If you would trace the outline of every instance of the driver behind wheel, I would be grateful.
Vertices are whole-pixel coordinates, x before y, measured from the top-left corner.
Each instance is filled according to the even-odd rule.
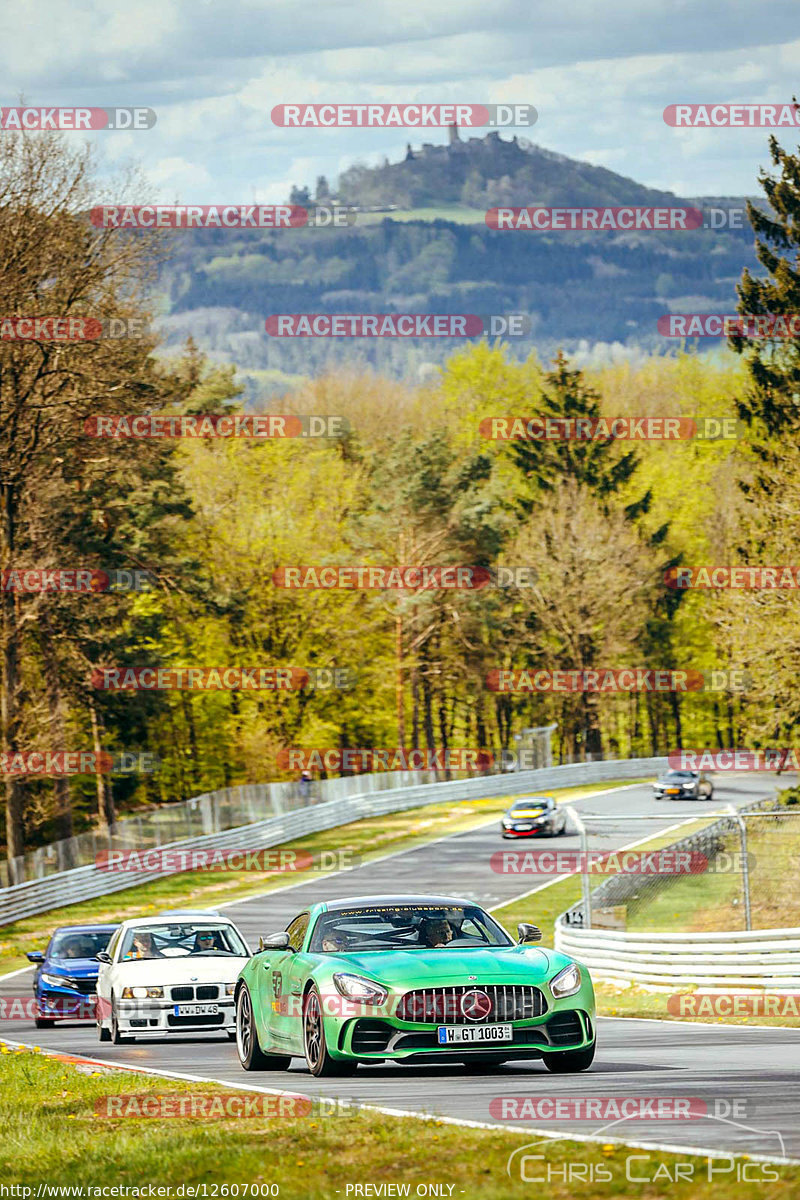
[[[217,933],[211,930],[197,931],[194,944],[191,949],[191,953],[202,953],[214,950],[223,950],[224,948],[221,944]]]
[[[419,944],[432,948],[438,948],[443,947],[453,940],[454,934],[450,923],[445,919],[424,919],[420,926],[419,937]]]
[[[324,936],[322,942],[322,950],[326,952],[341,953],[347,951],[347,943],[345,937],[339,933],[329,933]]]

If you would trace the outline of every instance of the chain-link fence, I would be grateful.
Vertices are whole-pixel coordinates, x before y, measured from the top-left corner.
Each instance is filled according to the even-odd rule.
[[[581,872],[583,899],[563,915],[565,925],[633,932],[707,932],[718,930],[785,928],[800,926],[800,889],[796,888],[800,865],[800,804],[771,798],[737,810],[731,806],[691,821],[685,836],[675,839],[676,827],[651,835],[655,825],[663,823],[663,816],[628,814],[616,818],[598,814],[572,813],[583,843],[574,867]],[[642,830],[638,838],[631,838],[632,821]],[[682,812],[681,826],[687,826],[687,816]]]

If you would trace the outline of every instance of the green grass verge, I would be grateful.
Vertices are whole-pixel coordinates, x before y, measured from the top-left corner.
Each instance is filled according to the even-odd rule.
[[[185,1197],[190,1186],[201,1196],[232,1196],[231,1185],[254,1187],[277,1184],[281,1200],[328,1200],[333,1196],[356,1196],[352,1185],[362,1185],[361,1196],[381,1194],[363,1185],[406,1184],[412,1197],[418,1184],[446,1184],[442,1194],[498,1200],[532,1196],[531,1183],[506,1175],[509,1154],[533,1141],[540,1142],[538,1135],[459,1127],[438,1122],[391,1117],[363,1110],[346,1115],[287,1118],[107,1118],[95,1114],[107,1096],[128,1095],[174,1098],[189,1094],[224,1095],[230,1088],[156,1079],[119,1071],[94,1071],[32,1052],[9,1052],[5,1047],[0,1059],[0,1118],[3,1128],[0,1168],[4,1184],[35,1189],[42,1183],[54,1187],[139,1187],[147,1197],[149,1185],[165,1188],[162,1197]],[[529,1148],[545,1157],[528,1165],[531,1175],[552,1175],[546,1193],[551,1199],[670,1196],[688,1200],[742,1200],[789,1198],[800,1190],[800,1166],[748,1163],[750,1178],[774,1182],[736,1182],[736,1171],[719,1174],[725,1163],[690,1155],[638,1150],[629,1174],[658,1180],[648,1186],[627,1179],[627,1159],[635,1152],[615,1144],[596,1145],[560,1140]],[[677,1163],[692,1164],[692,1177],[670,1184]],[[709,1169],[715,1165],[718,1175],[709,1182]],[[642,1121],[635,1136],[647,1137]]]
[[[54,925],[81,922],[113,922],[140,915],[146,916],[167,908],[192,906],[207,907],[267,892],[313,876],[311,872],[274,871],[185,872],[28,918],[0,928],[0,974],[27,965],[23,954],[29,949],[43,949]],[[364,863],[385,854],[411,848],[442,836],[476,828],[508,807],[514,797],[494,797],[455,803],[451,801],[366,819],[292,841],[284,845],[316,855],[324,851],[346,852],[351,862],[356,855]],[[560,789],[548,793],[562,799],[575,799],[605,788],[630,786],[627,781]]]
[[[725,838],[725,851],[732,856],[732,870],[679,877],[670,885],[628,909],[628,928],[633,931],[667,931],[679,929],[685,931],[739,930],[745,927],[742,873],[739,866],[741,846],[738,833]],[[790,808],[774,821],[758,816],[747,822],[749,871],[752,925],[754,929],[800,927],[800,891],[796,887],[797,865],[800,860],[800,812]]]

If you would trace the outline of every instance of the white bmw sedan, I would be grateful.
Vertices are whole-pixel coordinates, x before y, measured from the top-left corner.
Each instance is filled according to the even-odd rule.
[[[120,1044],[141,1036],[163,1036],[176,1033],[219,1032],[235,1039],[235,1012],[233,996],[237,976],[250,955],[249,948],[233,922],[212,912],[177,911],[146,919],[138,918],[125,921],[113,936],[105,951],[97,955],[100,964],[97,987],[97,1025],[99,1040]]]

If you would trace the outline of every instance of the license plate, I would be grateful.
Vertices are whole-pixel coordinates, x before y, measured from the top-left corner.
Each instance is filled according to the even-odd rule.
[[[513,1027],[509,1024],[492,1024],[494,1025],[472,1026],[438,1027],[438,1041],[441,1045],[457,1043],[481,1043],[507,1041],[513,1040]]]
[[[197,1003],[193,1004],[174,1004],[174,1015],[179,1016],[206,1015],[218,1015],[219,1011],[219,1006],[214,1003]]]
[[[666,789],[666,794],[680,794],[681,789],[675,788],[670,788]]]
[[[525,824],[518,824],[513,827],[518,831],[529,830],[533,828],[532,824],[527,823]]]

